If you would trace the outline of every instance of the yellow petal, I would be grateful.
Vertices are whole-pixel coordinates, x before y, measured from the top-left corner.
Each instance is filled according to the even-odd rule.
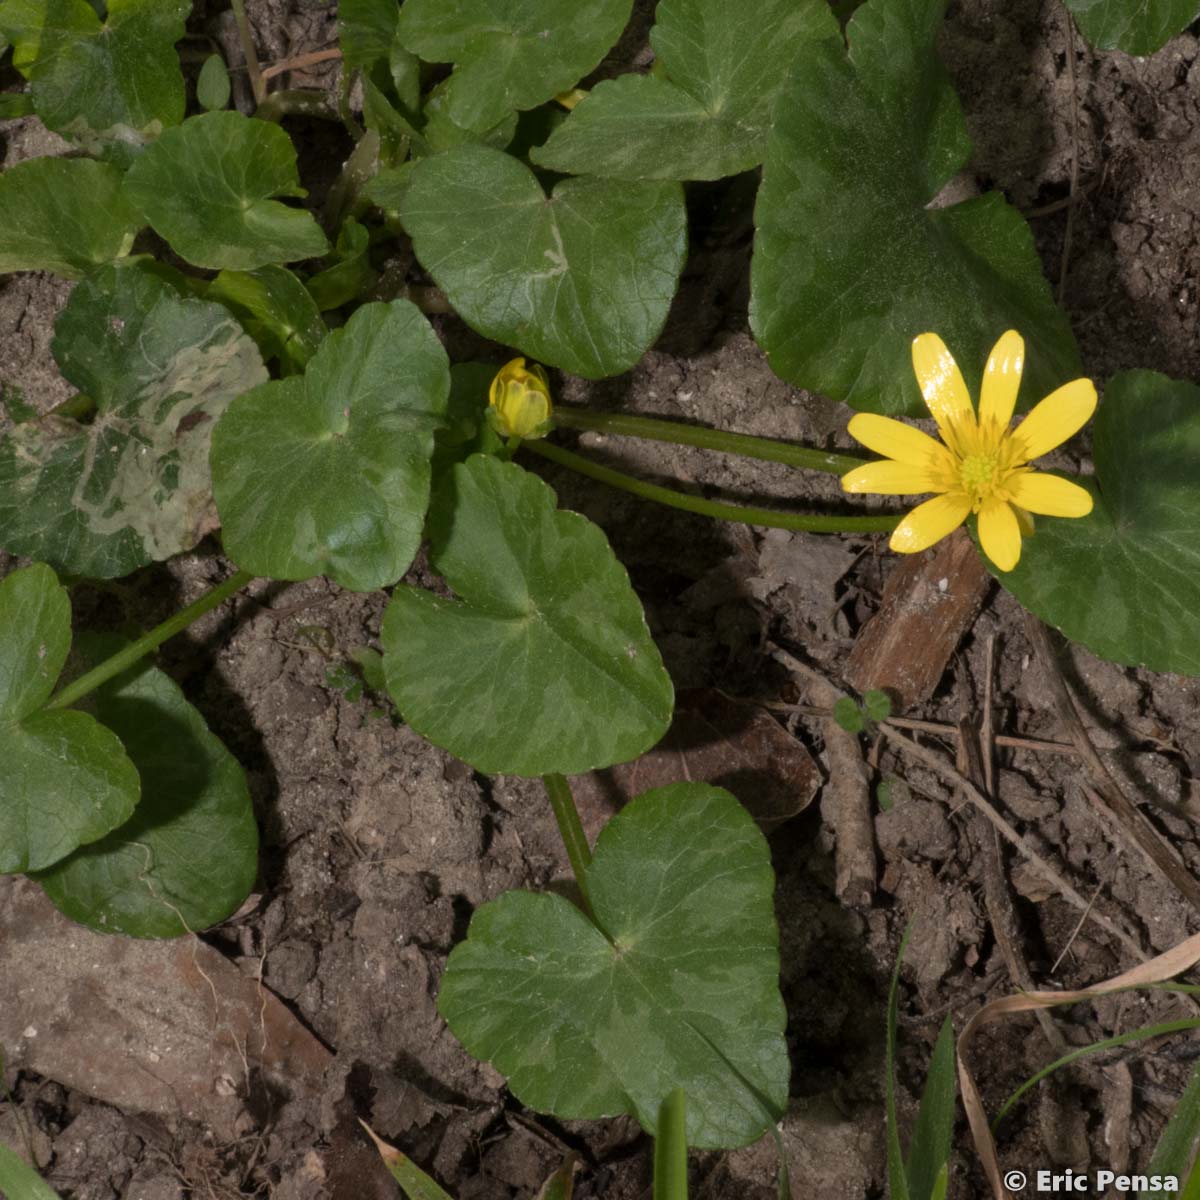
[[[1010,330],[1002,335],[992,350],[987,362],[981,388],[979,412],[980,424],[994,423],[1001,431],[1007,428],[1012,419],[1023,370],[1024,341],[1016,331]]]
[[[1096,391],[1091,379],[1080,378],[1062,386],[1037,404],[1014,432],[1013,437],[1018,442],[1023,462],[1038,458],[1069,439],[1089,420],[1095,409],[1097,401]]]
[[[898,461],[884,460],[859,467],[842,476],[842,487],[848,493],[872,493],[893,495],[916,494],[941,490],[936,480],[925,468]]]
[[[1012,507],[1006,500],[992,499],[983,504],[978,516],[978,530],[980,542],[984,553],[1000,570],[1009,571],[1015,567],[1019,559],[1021,550],[1021,534],[1017,516]]]
[[[952,437],[955,429],[974,428],[974,413],[969,393],[956,362],[940,337],[933,333],[925,333],[914,339],[912,346],[912,359],[915,374],[926,404],[937,423],[944,440],[953,445]]]
[[[1091,494],[1082,486],[1057,476],[1039,472],[1024,472],[1014,478],[1007,488],[1014,502],[1030,512],[1051,516],[1078,518],[1086,515],[1094,508]]]
[[[947,449],[923,431],[894,419],[875,414],[861,413],[855,415],[848,424],[847,429],[851,436],[873,451],[911,466],[931,470],[951,468],[953,464]]]
[[[904,518],[891,535],[890,548],[901,553],[914,553],[929,547],[949,534],[964,521],[970,509],[970,502],[961,492],[938,496],[917,506]]]

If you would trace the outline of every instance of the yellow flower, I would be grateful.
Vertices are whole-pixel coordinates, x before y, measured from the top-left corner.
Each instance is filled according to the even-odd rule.
[[[503,438],[517,437],[523,439],[541,438],[550,430],[552,406],[547,375],[544,369],[536,362],[526,369],[524,357],[518,357],[505,364],[495,376],[489,390],[489,420],[493,428]]]
[[[1033,533],[1032,513],[1062,517],[1081,517],[1092,511],[1091,493],[1076,483],[1032,469],[1028,464],[1070,438],[1090,419],[1097,403],[1093,382],[1083,378],[1069,382],[1038,403],[1015,429],[1010,429],[1023,367],[1024,342],[1012,329],[999,338],[988,359],[977,414],[956,362],[938,335],[926,332],[913,340],[913,366],[924,399],[937,424],[941,443],[912,426],[880,415],[857,414],[847,429],[861,443],[887,458],[852,470],[841,478],[844,490],[855,493],[905,494],[938,493],[934,498],[916,506],[891,535],[890,548],[906,554],[921,551],[954,531],[971,512],[978,515],[978,534],[984,553],[1000,570],[1009,571],[1019,562],[1022,535]]]

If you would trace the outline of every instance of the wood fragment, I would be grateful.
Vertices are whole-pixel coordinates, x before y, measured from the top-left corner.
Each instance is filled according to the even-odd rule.
[[[847,661],[844,679],[859,692],[878,687],[893,693],[900,712],[932,696],[961,638],[975,620],[992,581],[966,531],[960,530],[925,554],[906,556],[889,574],[879,609],[861,630]]]

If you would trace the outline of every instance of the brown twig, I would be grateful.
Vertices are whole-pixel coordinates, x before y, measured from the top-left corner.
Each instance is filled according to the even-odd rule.
[[[1120,833],[1127,835],[1150,863],[1196,911],[1200,913],[1200,885],[1170,845],[1165,842],[1143,814],[1124,793],[1098,754],[1087,733],[1074,700],[1059,669],[1047,627],[1036,616],[1026,613],[1026,629],[1048,678],[1054,710],[1076,748],[1093,782],[1088,794],[1100,801],[1099,810],[1107,812]]]
[[[343,56],[341,49],[337,47],[308,53],[293,58],[273,63],[261,69],[259,77],[264,82],[269,79],[281,74],[334,59],[339,59]]]
[[[1060,264],[1060,273],[1056,297],[1057,304],[1062,305],[1067,278],[1070,252],[1075,218],[1079,168],[1078,125],[1078,100],[1075,55],[1075,28],[1072,16],[1063,4],[1062,11],[1066,23],[1067,39],[1066,58],[1071,95],[1071,164],[1067,211],[1067,218]]]
[[[266,93],[265,85],[260,70],[252,32],[246,12],[244,0],[231,0],[231,6],[235,19],[242,48],[246,71],[256,105],[261,105]]]
[[[811,696],[824,711],[823,730],[829,769],[829,781],[821,799],[821,813],[833,831],[835,839],[835,886],[838,896],[854,908],[870,905],[876,882],[876,851],[871,810],[869,779],[857,736],[841,728],[830,713],[839,696],[839,690],[818,671],[775,645],[772,657],[806,681]]]

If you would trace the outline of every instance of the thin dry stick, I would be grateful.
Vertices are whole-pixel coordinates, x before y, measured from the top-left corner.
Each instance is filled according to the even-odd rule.
[[[231,5],[234,15],[243,52],[247,75],[256,105],[260,105],[265,97],[266,90],[260,70],[252,33],[245,9],[244,0],[231,0]]]
[[[274,63],[262,69],[260,73],[260,80],[265,81],[280,74],[342,57],[341,48],[334,48],[311,52],[289,59]]]
[[[1081,915],[1076,925],[1072,930],[1063,948],[1050,968],[1049,974],[1053,977],[1080,931],[1091,909],[1103,886],[1102,882],[1097,886],[1089,903],[1088,909]]]
[[[989,798],[995,798],[995,740],[993,701],[996,636],[993,632],[989,637],[986,645],[984,695],[984,712],[981,730],[981,749],[983,764],[984,790]]]
[[[972,815],[971,831],[981,852],[984,898],[989,921],[1013,984],[1023,990],[1034,990],[1033,978],[1019,945],[1017,923],[1007,880],[1003,868],[1003,859],[998,834],[981,813],[977,811]],[[978,787],[983,780],[984,772],[981,750],[970,721],[964,717],[959,727],[960,773]],[[1066,1041],[1048,1013],[1038,1012],[1038,1019],[1049,1044],[1059,1054],[1066,1050]],[[988,788],[985,794],[990,801],[995,795]]]
[[[823,797],[822,811],[833,830],[835,838],[835,888],[838,896],[852,906],[863,907],[869,904],[874,891],[877,865],[868,776],[857,736],[841,728],[830,713],[838,698],[838,690],[818,671],[776,646],[772,656],[807,681],[813,698],[824,711],[823,730],[829,764],[828,811]]]
[[[1064,725],[1093,781],[1095,793],[1102,801],[1101,811],[1107,811],[1116,823],[1118,829],[1128,835],[1148,860],[1194,909],[1200,912],[1200,883],[1191,874],[1182,861],[1125,794],[1111,774],[1088,737],[1074,700],[1061,674],[1046,626],[1031,614],[1026,614],[1026,629],[1047,674],[1056,714]]]
[[[1067,901],[1082,911],[1088,912],[1091,907],[1083,898],[1027,841],[986,799],[972,783],[933,752],[909,739],[887,721],[878,727],[898,750],[921,761],[946,783],[960,791],[980,810],[1006,840],[1021,850],[1042,877],[1052,884]],[[1091,911],[1088,916],[1141,961],[1145,961],[1148,955],[1131,936],[1101,913]]]
[[[1071,97],[1071,166],[1067,210],[1067,215],[1056,300],[1061,306],[1065,291],[1076,208],[1075,202],[1078,188],[1079,158],[1078,147],[1078,99],[1076,79],[1075,48],[1076,39],[1073,18],[1064,5],[1062,9],[1067,31],[1067,48],[1066,57]]]

